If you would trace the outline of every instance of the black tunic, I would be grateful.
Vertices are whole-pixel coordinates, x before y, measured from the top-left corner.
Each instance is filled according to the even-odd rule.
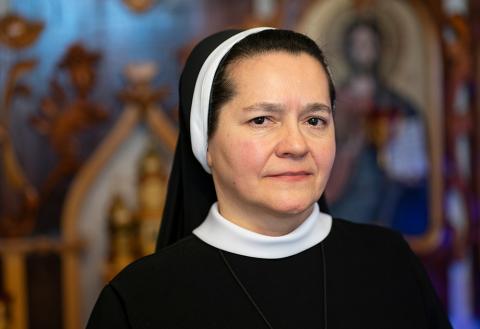
[[[412,328],[452,328],[420,263],[401,236],[387,229],[368,225],[354,224],[334,218],[331,232],[323,242],[296,255],[279,259],[260,259],[223,252],[227,260],[242,283],[274,328],[324,328],[325,315],[323,310],[326,302],[327,328],[407,329]],[[192,235],[157,253],[139,260],[127,267],[103,289],[89,320],[87,329],[102,328],[161,328],[165,329],[182,328],[268,328],[260,315],[232,275],[218,250]],[[324,249],[326,272],[326,287],[324,283],[321,243]]]

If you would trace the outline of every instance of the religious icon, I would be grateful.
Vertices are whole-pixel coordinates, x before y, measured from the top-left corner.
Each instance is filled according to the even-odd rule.
[[[406,234],[420,234],[424,232],[428,223],[428,162],[426,150],[426,138],[424,126],[420,113],[410,100],[399,93],[385,82],[381,72],[382,48],[382,32],[376,20],[372,18],[359,18],[351,23],[345,32],[343,49],[349,71],[346,79],[339,85],[336,117],[337,133],[337,158],[327,191],[327,195],[334,215],[364,222],[373,220],[377,223],[395,228]]]

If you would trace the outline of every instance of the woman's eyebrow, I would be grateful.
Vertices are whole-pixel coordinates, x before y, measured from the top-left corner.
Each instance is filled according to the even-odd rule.
[[[309,103],[311,104],[307,104],[302,111],[303,114],[307,113],[316,112],[326,112],[331,115],[332,111],[331,107],[325,104],[321,103]]]
[[[259,102],[261,103],[256,103],[243,108],[246,112],[255,111],[270,112],[277,113],[285,111],[285,106],[281,104],[277,103]],[[328,112],[330,115],[332,111],[328,105],[321,103],[311,103],[307,104],[301,112],[302,114],[316,112]]]
[[[243,108],[243,110],[248,111],[254,111],[273,112],[277,113],[279,112],[283,112],[285,107],[280,104],[276,103],[260,102],[261,103],[256,103]]]

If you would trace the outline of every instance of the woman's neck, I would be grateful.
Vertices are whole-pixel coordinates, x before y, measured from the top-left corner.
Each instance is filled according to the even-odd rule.
[[[219,213],[227,220],[243,228],[256,233],[269,236],[283,236],[293,231],[303,223],[313,211],[313,205],[300,212],[288,213],[282,213],[273,211],[269,209],[256,208],[254,209],[239,209],[236,207],[227,205],[219,200],[218,205]]]

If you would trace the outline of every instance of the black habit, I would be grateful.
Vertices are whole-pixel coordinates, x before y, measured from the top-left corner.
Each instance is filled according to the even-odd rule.
[[[401,236],[386,229],[334,219],[331,231],[324,241],[296,255],[278,259],[260,259],[223,252],[236,274],[274,329],[323,328],[326,315],[328,328],[345,329],[410,329],[430,328],[441,329],[451,327],[427,276],[418,260]],[[224,262],[218,250],[191,235],[155,254],[139,260],[128,267],[105,287],[101,294],[89,321],[87,329],[160,328],[166,329],[183,328],[227,329],[268,328]],[[323,243],[327,278],[323,278],[321,248]]]

